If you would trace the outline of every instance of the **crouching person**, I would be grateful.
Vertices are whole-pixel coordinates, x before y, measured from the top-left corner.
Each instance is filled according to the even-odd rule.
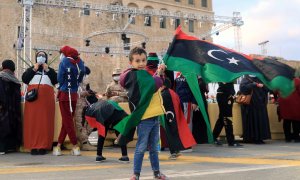
[[[107,135],[107,130],[115,125],[128,115],[116,102],[112,101],[107,101],[99,99],[99,100],[94,96],[92,96],[87,98],[87,100],[91,104],[84,109],[85,117],[85,118],[89,124],[92,128],[97,128],[98,132],[98,136],[97,153],[96,162],[102,162],[106,160],[106,159],[102,154],[103,147],[106,135]],[[120,145],[121,149],[122,156],[123,157],[119,158],[119,162],[121,162],[128,163],[129,161],[126,143],[132,140],[134,134],[134,130],[132,130],[130,134],[130,138],[126,139],[126,137],[122,137],[121,139],[125,141],[124,145]],[[115,132],[118,137],[118,139],[121,137],[117,131],[115,131]]]

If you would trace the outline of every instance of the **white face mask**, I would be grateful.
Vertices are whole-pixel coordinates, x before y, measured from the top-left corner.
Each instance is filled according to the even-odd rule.
[[[60,61],[62,61],[65,57],[63,53],[61,53],[60,57]]]
[[[38,56],[37,58],[37,62],[38,64],[42,64],[46,62],[46,58],[42,56]]]
[[[120,76],[115,76],[114,75],[113,80],[118,81],[120,80]]]

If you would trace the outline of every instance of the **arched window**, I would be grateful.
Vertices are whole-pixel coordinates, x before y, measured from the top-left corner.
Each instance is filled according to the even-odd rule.
[[[128,14],[128,23],[130,21],[131,24],[135,24],[135,18],[136,20],[135,13],[134,11],[138,9],[138,6],[134,3],[130,3],[126,6],[128,7],[133,10],[132,11],[131,13],[131,10]]]
[[[161,9],[160,11],[162,15],[163,16],[159,17],[160,28],[164,29],[167,28],[166,25],[167,27],[166,18],[167,20],[166,16],[168,13],[169,12],[165,9]]]
[[[174,24],[175,30],[181,23],[181,21],[180,16],[177,17],[173,20],[175,21]],[[180,14],[180,12],[176,12],[176,14]]]
[[[188,20],[189,26],[189,32],[194,32],[194,20]]]
[[[207,4],[207,0],[201,0],[201,6],[204,7],[208,7]]]
[[[149,6],[147,6],[143,9],[146,11],[146,15],[144,17],[144,25],[147,26],[151,26],[151,12],[153,9],[153,7]],[[150,12],[147,12],[148,11]]]

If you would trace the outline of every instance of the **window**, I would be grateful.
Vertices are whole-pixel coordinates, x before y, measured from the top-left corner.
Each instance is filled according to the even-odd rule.
[[[175,0],[175,2],[180,2],[180,0]]]
[[[207,0],[201,0],[202,7],[207,7]]]
[[[188,0],[188,4],[193,5],[194,4],[194,0]]]
[[[175,30],[180,24],[180,19],[175,19]]]
[[[166,17],[159,17],[160,27],[161,28],[166,28]]]
[[[89,16],[90,14],[90,5],[89,4],[85,4],[83,10],[83,14]]]
[[[124,48],[122,49],[126,50],[130,50],[130,45],[129,47],[130,42],[130,38],[125,38],[123,42],[124,44]]]
[[[194,20],[189,20],[189,32],[194,32]]]
[[[146,15],[144,19],[144,25],[147,26],[151,26],[151,16],[147,15]]]
[[[131,14],[129,14],[128,17],[128,22],[130,22],[130,24],[135,24],[135,16]]]

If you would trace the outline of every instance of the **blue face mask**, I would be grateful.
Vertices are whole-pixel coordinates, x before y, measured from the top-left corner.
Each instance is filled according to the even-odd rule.
[[[38,56],[37,58],[37,62],[38,64],[42,64],[46,62],[46,58],[42,56]]]

